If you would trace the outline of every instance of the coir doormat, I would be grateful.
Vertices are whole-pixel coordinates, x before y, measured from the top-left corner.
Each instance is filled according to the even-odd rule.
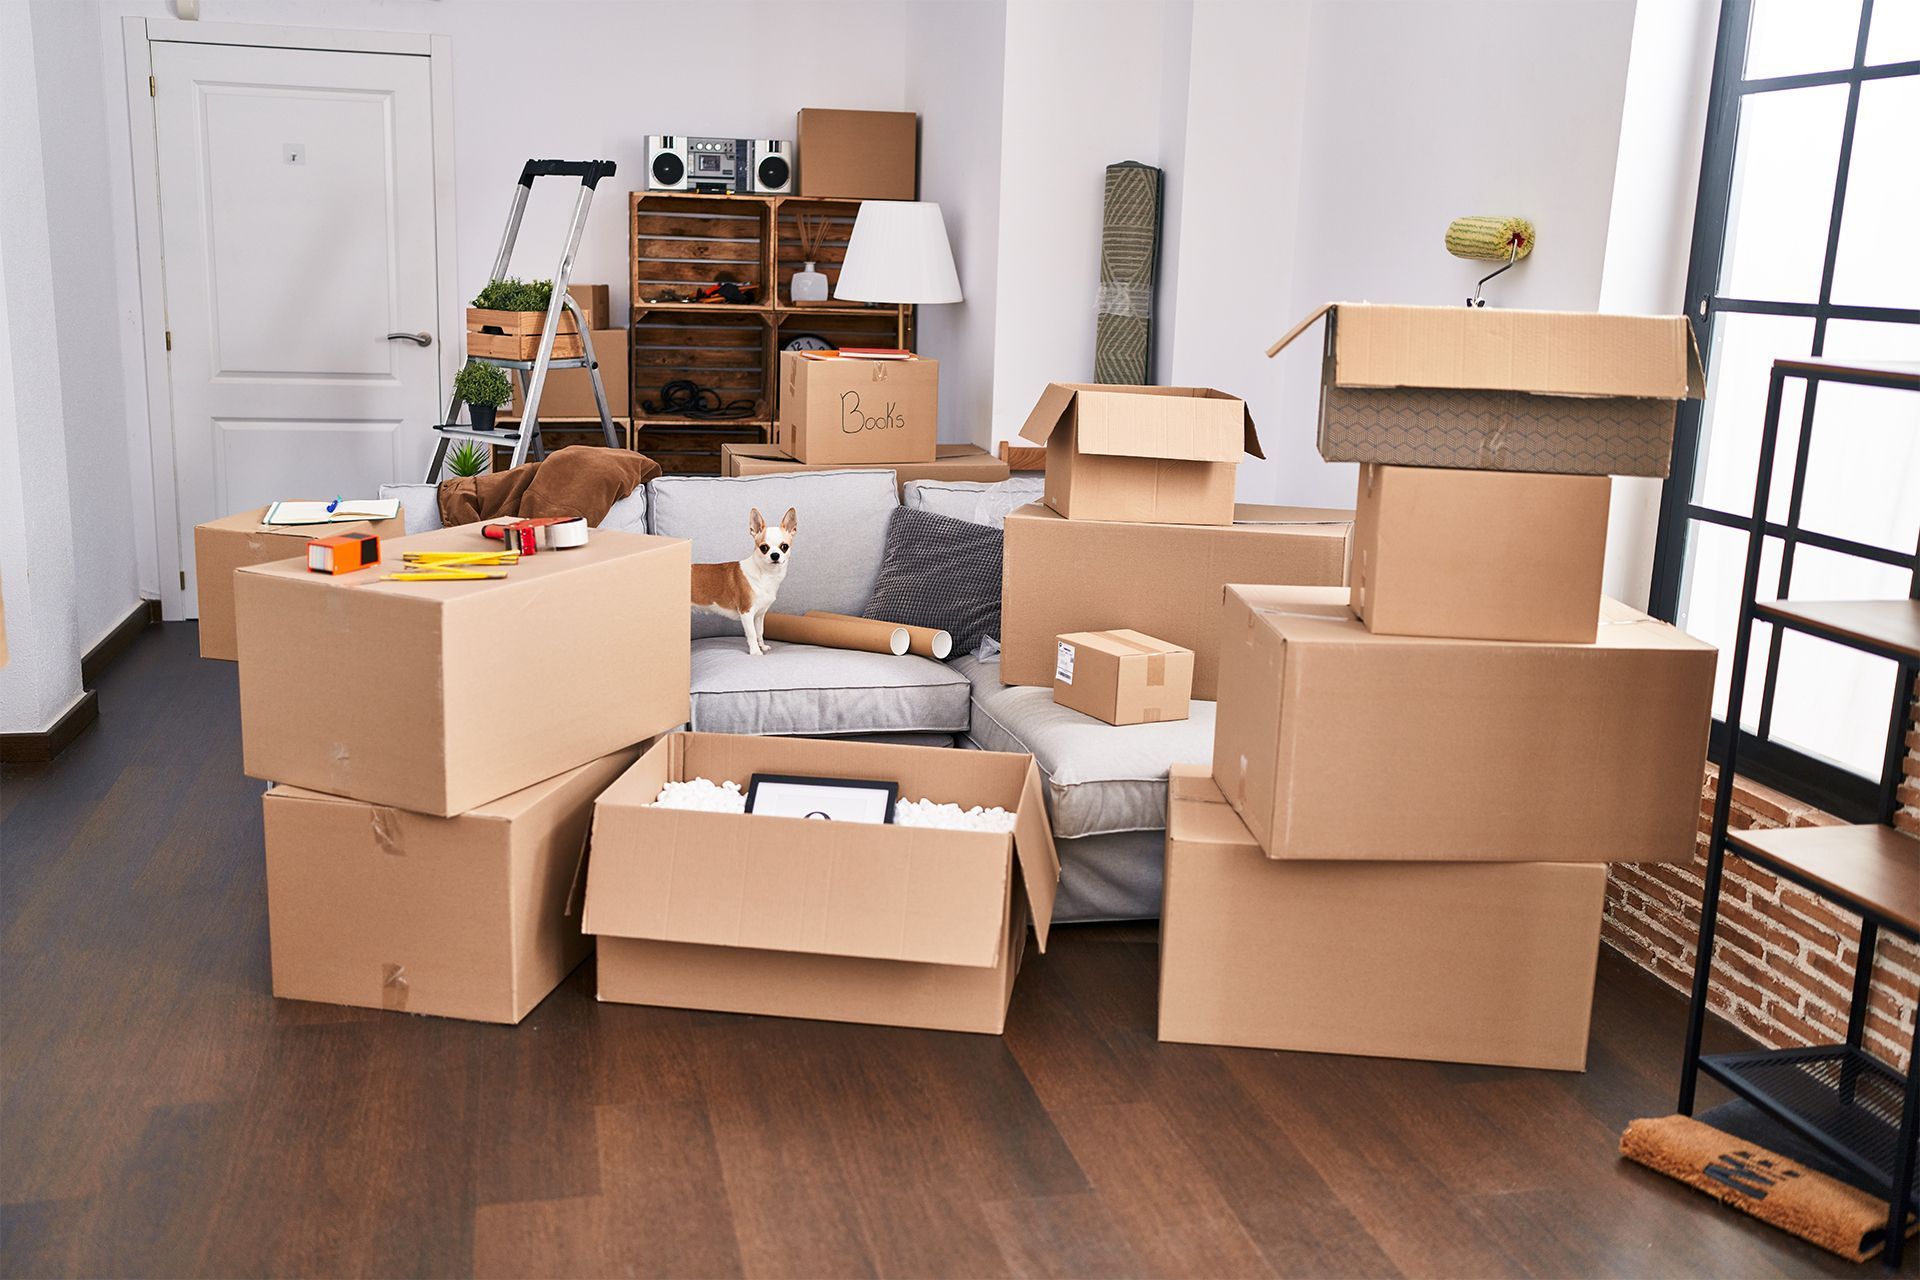
[[[1887,1201],[1743,1138],[1735,1136],[1686,1115],[1633,1120],[1621,1136],[1621,1155],[1712,1196],[1729,1206],[1852,1261],[1865,1261],[1878,1255],[1886,1244]],[[1909,1213],[1906,1232],[1911,1237],[1920,1223]]]

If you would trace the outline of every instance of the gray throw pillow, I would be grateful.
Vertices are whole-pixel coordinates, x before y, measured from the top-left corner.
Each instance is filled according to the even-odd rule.
[[[1001,529],[902,506],[890,516],[885,552],[865,615],[869,618],[946,630],[953,636],[953,654],[971,653],[985,636],[999,636],[1004,535]]]

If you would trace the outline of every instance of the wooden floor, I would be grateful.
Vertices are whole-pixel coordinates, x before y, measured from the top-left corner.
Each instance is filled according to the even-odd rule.
[[[1616,1158],[1617,1135],[1631,1117],[1670,1112],[1684,1016],[1680,1000],[1608,952],[1602,965],[1588,1072],[1564,1074],[1164,1045],[1155,1042],[1155,944],[1151,926],[1065,928],[1021,976],[1005,1037],[978,1037],[597,1005],[590,962],[516,1029],[272,1000],[270,993],[258,791],[240,772],[234,668],[196,659],[191,625],[153,630],[101,682],[101,722],[56,764],[9,771],[0,785],[5,1109],[0,1134],[0,1246],[6,1275],[966,1275],[1868,1275]]]

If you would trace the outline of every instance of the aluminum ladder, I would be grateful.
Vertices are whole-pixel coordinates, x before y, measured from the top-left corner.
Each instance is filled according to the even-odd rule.
[[[587,368],[607,446],[621,448],[613,425],[587,320],[567,290],[597,182],[616,173],[615,161],[570,161],[529,159],[521,172],[489,280],[505,278],[534,179],[542,177],[572,177],[580,182],[565,246],[553,280],[553,290],[534,360],[469,355],[466,359],[503,368],[519,379],[525,404],[518,430],[479,431],[456,422],[463,400],[455,390],[443,423],[432,428],[439,438],[425,482],[438,483],[452,439],[471,440],[487,446],[512,444],[512,467],[526,463],[530,450],[536,458],[544,455],[538,409],[549,369]],[[572,315],[582,341],[582,356],[553,358],[552,351],[563,307]]]

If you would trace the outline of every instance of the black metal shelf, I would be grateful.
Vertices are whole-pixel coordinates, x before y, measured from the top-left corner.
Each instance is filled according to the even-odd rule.
[[[1701,1058],[1700,1069],[1870,1181],[1883,1194],[1893,1194],[1900,1117],[1906,1078],[1866,1051],[1846,1046],[1819,1047],[1721,1054]],[[1920,1190],[1920,1177],[1909,1173],[1909,1196]]]

